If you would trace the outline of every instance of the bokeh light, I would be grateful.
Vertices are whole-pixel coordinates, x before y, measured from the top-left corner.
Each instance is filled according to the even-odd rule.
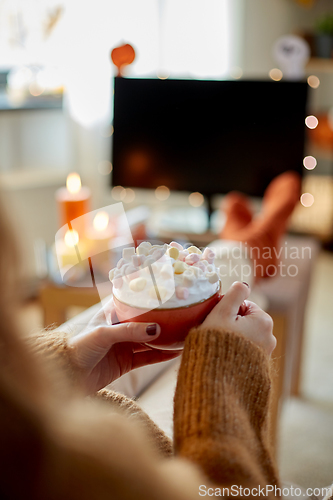
[[[109,216],[106,212],[102,211],[97,213],[93,220],[93,227],[98,231],[102,231],[106,229],[109,223]]]
[[[111,137],[113,135],[114,129],[112,125],[110,125],[104,129],[100,132],[101,136],[107,138],[107,137]]]
[[[283,78],[283,74],[281,70],[277,68],[274,68],[270,70],[269,73],[270,78],[275,81],[279,81]]]
[[[170,195],[170,191],[169,188],[163,185],[158,187],[155,190],[155,194],[156,198],[160,201],[164,201],[168,199]]]
[[[72,248],[79,243],[79,235],[77,231],[73,230],[68,230],[65,234],[64,240],[67,247]]]
[[[303,206],[308,208],[312,206],[314,202],[314,198],[312,194],[310,193],[303,193],[300,198],[300,201]]]
[[[241,67],[235,66],[236,67],[232,67],[230,71],[230,76],[235,79],[240,79],[243,75],[243,71]]]
[[[126,195],[126,190],[124,187],[120,186],[116,186],[111,190],[111,194],[114,199],[118,201],[123,201]]]
[[[309,170],[313,170],[317,165],[317,159],[312,156],[306,156],[303,160],[303,164],[306,169]]]
[[[45,88],[45,87],[40,86],[37,82],[32,82],[29,86],[29,91],[31,95],[35,97],[39,96],[44,92]]]
[[[113,168],[112,164],[111,162],[107,160],[102,160],[104,161],[99,162],[98,167],[99,174],[106,175],[110,174]]]
[[[136,196],[134,190],[130,188],[126,188],[128,189],[125,189],[125,195],[123,199],[124,202],[129,203],[133,202]]]
[[[314,129],[316,128],[318,124],[318,119],[313,115],[311,115],[306,117],[305,122],[306,126],[310,129]]]
[[[201,193],[197,192],[194,192],[189,195],[189,202],[193,207],[197,207],[201,206],[204,202],[204,197]]]
[[[66,185],[69,192],[73,194],[78,193],[81,188],[81,180],[79,174],[75,173],[72,173],[67,176]]]
[[[315,89],[319,87],[320,83],[320,81],[318,77],[314,75],[310,75],[307,79],[308,84],[310,87]]]

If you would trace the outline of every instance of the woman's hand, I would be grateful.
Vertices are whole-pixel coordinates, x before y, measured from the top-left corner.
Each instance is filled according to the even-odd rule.
[[[240,282],[235,282],[205,319],[202,326],[207,327],[215,327],[240,334],[247,338],[261,347],[270,355],[276,346],[276,339],[273,334],[273,323],[272,318],[253,302],[246,300],[250,293],[250,289],[248,285]]]
[[[168,360],[177,357],[181,352],[160,351],[141,344],[157,339],[160,333],[160,326],[154,323],[118,323],[112,299],[108,304],[97,313],[81,333],[71,338],[69,343],[74,350],[74,358],[76,365],[82,370],[84,388],[88,394],[92,394],[126,373],[135,368]],[[110,317],[110,321],[105,320]]]

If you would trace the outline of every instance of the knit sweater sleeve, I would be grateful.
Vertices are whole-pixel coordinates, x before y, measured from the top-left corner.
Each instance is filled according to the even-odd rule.
[[[277,476],[268,443],[268,422],[270,383],[268,358],[264,351],[248,340],[233,333],[201,328],[192,329],[186,340],[175,396],[174,429],[174,444],[176,453],[196,463],[214,483],[228,487],[235,485],[244,487],[273,486],[277,485]]]
[[[62,374],[64,377],[62,391],[68,383],[75,389],[81,390],[81,370],[75,363],[73,353],[73,349],[68,342],[69,334],[56,330],[43,330],[30,336],[27,341],[31,351],[38,354],[46,364],[49,370],[54,368],[57,380]],[[153,447],[157,448],[160,453],[165,457],[169,457],[173,455],[173,448],[171,440],[166,435],[140,407],[136,402],[122,394],[106,389],[102,389],[90,398],[106,402],[111,407],[122,412],[130,419],[138,422],[146,428],[147,435],[150,440]]]

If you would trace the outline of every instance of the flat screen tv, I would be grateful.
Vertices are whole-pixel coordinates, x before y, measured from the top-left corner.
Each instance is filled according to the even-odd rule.
[[[251,196],[262,196],[266,187],[275,176],[287,170],[293,170],[302,174],[304,152],[307,91],[308,86],[306,82],[183,80],[138,79],[115,77],[112,159],[113,166],[112,184],[135,188],[156,188],[162,184],[173,190],[198,191],[209,197],[217,193],[224,194],[232,190],[239,190]]]

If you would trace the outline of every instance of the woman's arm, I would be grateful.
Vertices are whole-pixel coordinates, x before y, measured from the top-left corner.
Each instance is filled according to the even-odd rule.
[[[69,381],[75,391],[84,391],[84,387],[82,387],[82,379],[84,375],[81,367],[75,362],[75,347],[68,342],[68,334],[55,330],[43,330],[29,337],[29,346],[31,351],[34,351],[46,366],[48,371],[53,369],[57,379],[63,378],[63,388],[66,389]],[[135,401],[123,395],[111,390],[103,389],[93,395],[92,398],[105,402],[116,410],[120,410],[130,419],[143,425],[152,444],[163,456],[168,457],[173,456],[173,448],[171,440],[165,434],[150,418],[140,407]],[[50,380],[55,380],[51,375]]]
[[[275,348],[275,340],[272,334],[272,323],[264,312],[250,302],[244,302],[249,293],[248,287],[238,282],[230,290],[206,319],[203,326],[192,330],[186,340],[175,396],[174,437],[176,453],[196,463],[214,483],[226,487],[241,486],[250,488],[269,485],[273,488],[278,482],[273,460],[269,447],[268,422],[270,383],[268,354]]]
[[[268,356],[261,349],[248,340],[231,332],[222,332],[218,330],[198,328],[191,331],[187,339],[179,374],[175,397],[174,432],[175,451],[180,456],[185,457],[198,464],[208,477],[215,483],[226,487],[234,485],[251,487],[277,484],[277,478],[272,457],[269,448],[267,423],[268,417],[270,384]]]
[[[160,334],[161,329],[157,323],[140,323],[136,322],[120,323],[117,318],[112,300],[102,308],[79,334],[70,336],[57,330],[47,330],[36,335],[29,340],[33,350],[41,351],[44,356],[57,362],[67,373],[72,380],[81,386],[82,390],[87,394],[93,394],[126,373],[136,368],[169,360],[179,356],[180,352],[164,351],[153,349],[145,345],[149,341],[155,340]]]

